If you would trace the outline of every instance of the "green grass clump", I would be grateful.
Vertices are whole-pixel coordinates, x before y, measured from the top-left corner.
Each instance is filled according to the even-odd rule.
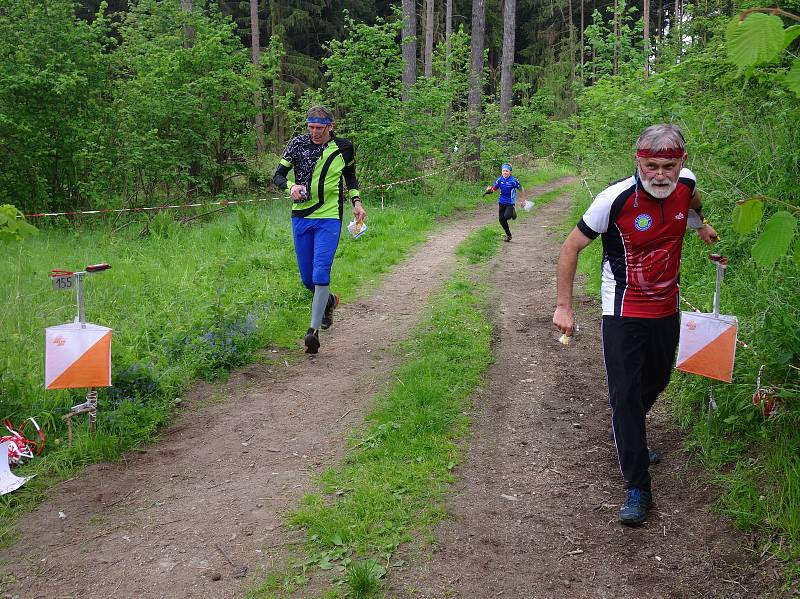
[[[354,599],[369,599],[377,596],[382,587],[381,578],[385,575],[386,569],[373,560],[365,560],[353,564],[346,570],[347,578],[348,596]]]
[[[480,229],[469,234],[465,241],[460,244],[456,251],[457,255],[463,258],[470,264],[475,264],[486,261],[492,256],[496,254],[501,242],[501,238],[498,234],[496,226],[492,225]]]

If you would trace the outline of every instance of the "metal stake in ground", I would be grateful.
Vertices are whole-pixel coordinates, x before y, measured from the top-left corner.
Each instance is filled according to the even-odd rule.
[[[71,407],[70,412],[62,417],[68,423],[68,441],[72,443],[72,417],[81,414],[88,414],[88,421],[89,432],[94,435],[96,428],[97,406],[97,387],[111,385],[110,376],[110,345],[111,329],[86,322],[85,309],[84,279],[87,275],[104,271],[111,267],[106,263],[87,266],[85,270],[76,272],[60,270],[52,270],[50,276],[54,290],[67,290],[76,289],[77,315],[73,323],[48,328],[46,332],[45,373],[46,389],[89,388],[85,402]]]
[[[721,284],[724,277],[727,260],[724,256],[717,254],[712,254],[708,257],[716,265],[716,276],[715,291],[713,301],[713,314],[715,318],[719,318],[720,309]],[[718,407],[715,399],[713,379],[710,384],[708,410],[708,418],[709,424],[713,419]]]

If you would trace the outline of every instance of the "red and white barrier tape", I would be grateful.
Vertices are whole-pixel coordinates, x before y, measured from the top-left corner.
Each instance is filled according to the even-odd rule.
[[[466,163],[454,163],[449,166],[434,172],[428,173],[410,179],[369,186],[364,189],[380,189],[387,190],[399,185],[419,180],[440,174],[464,165]],[[521,153],[509,157],[508,160],[513,160],[526,155],[528,153]],[[534,160],[545,160],[551,157],[538,158],[534,158]]]
[[[142,212],[210,206],[221,206],[225,207],[232,205],[261,202],[271,200],[280,200],[284,198],[272,197],[246,200],[224,200],[212,202],[162,205],[149,207],[141,207],[110,209],[100,209],[80,211],[48,212],[25,214],[17,218],[33,218],[65,216],[130,213],[135,212]],[[386,190],[396,186],[434,176],[453,169],[461,165],[457,163],[442,169],[408,179],[376,185],[366,186],[364,190],[377,189]],[[512,156],[508,159],[515,159],[527,155],[523,153]]]
[[[452,170],[452,166],[443,169],[408,179],[388,183],[375,185],[366,186],[364,190],[379,189],[388,190],[395,186],[397,186],[419,180],[433,176]]]
[[[120,208],[121,209],[105,209],[81,211],[42,213],[25,214],[24,218],[61,216],[104,214],[155,211],[167,209],[176,209],[219,205],[224,207],[231,205],[260,202],[271,200],[278,200],[282,198],[271,197],[273,198],[262,198],[246,200],[224,200],[212,202],[171,205],[163,205],[148,207]]]

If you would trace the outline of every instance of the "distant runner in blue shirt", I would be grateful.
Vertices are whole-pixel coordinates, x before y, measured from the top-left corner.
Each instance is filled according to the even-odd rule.
[[[512,236],[508,223],[509,220],[516,219],[515,203],[517,189],[524,191],[520,181],[511,175],[512,167],[509,163],[504,163],[501,168],[501,176],[496,180],[494,184],[486,188],[486,194],[499,190],[499,221],[506,234],[505,242],[511,242]]]

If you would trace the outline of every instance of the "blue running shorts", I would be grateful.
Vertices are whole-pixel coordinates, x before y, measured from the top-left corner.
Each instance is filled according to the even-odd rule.
[[[313,219],[298,217],[292,217],[293,237],[300,276],[304,286],[313,291],[315,285],[330,285],[330,274],[335,254],[337,250],[341,231],[341,220],[334,218],[325,218]]]

